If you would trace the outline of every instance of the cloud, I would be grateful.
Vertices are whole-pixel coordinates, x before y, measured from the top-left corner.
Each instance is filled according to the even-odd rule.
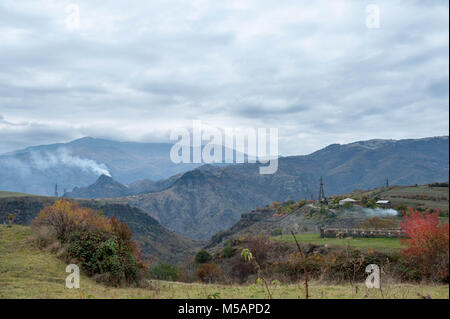
[[[405,138],[448,134],[449,73],[448,52],[449,22],[447,1],[434,1],[424,6],[421,2],[377,1],[381,11],[379,29],[369,29],[365,26],[367,1],[320,1],[314,2],[284,1],[170,1],[146,1],[130,4],[119,0],[100,5],[86,0],[73,2],[45,0],[29,2],[4,0],[0,6],[0,153],[31,145],[63,141],[87,135],[124,140],[157,141],[167,139],[171,128],[178,126],[191,127],[193,119],[220,127],[275,127],[279,129],[280,149],[283,154],[305,154],[332,143],[342,143],[371,138]],[[80,16],[79,28],[68,28],[67,4],[78,4]]]

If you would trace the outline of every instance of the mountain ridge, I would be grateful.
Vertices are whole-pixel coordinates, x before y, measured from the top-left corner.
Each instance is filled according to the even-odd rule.
[[[372,189],[385,185],[387,177],[392,185],[424,184],[436,181],[446,181],[448,177],[448,136],[434,138],[401,140],[386,143],[378,148],[350,147],[346,144],[325,148],[308,155],[284,157],[279,159],[279,169],[274,175],[259,175],[259,164],[236,164],[231,166],[206,169],[199,168],[185,173],[168,189],[158,192],[115,199],[140,208],[153,216],[168,228],[191,238],[206,239],[217,232],[232,226],[244,212],[278,201],[294,200],[316,198],[319,188],[319,177],[323,177],[326,195],[348,193],[357,189]]]

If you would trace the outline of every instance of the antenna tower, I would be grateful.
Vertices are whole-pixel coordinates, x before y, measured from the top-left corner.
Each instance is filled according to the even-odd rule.
[[[323,185],[323,180],[321,175],[320,180],[320,185],[319,194],[318,198],[319,202],[325,201],[326,199],[324,192]]]

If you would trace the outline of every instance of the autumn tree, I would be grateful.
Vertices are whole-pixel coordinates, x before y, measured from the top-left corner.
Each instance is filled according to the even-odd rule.
[[[120,221],[114,217],[108,218],[104,216],[103,212],[80,206],[74,202],[66,199],[59,199],[52,205],[44,208],[33,221],[32,226],[37,242],[54,243],[59,243],[59,247],[63,247],[65,253],[59,255],[64,256],[67,262],[73,262],[81,265],[81,270],[89,276],[94,276],[100,281],[117,286],[124,284],[141,284],[146,283],[144,279],[148,266],[141,258],[141,254],[137,244],[132,239],[132,233],[127,224]],[[45,234],[45,240],[42,239]]]
[[[423,214],[420,212],[411,210],[405,217],[401,225],[402,232],[407,236],[402,242],[408,247],[402,251],[403,256],[413,261],[418,266],[425,277],[434,280],[442,280],[448,282],[449,274],[449,223],[440,223],[439,218],[439,211],[432,213],[427,213]]]

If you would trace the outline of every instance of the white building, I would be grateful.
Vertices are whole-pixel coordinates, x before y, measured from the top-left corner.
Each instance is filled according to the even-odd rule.
[[[358,201],[351,198],[346,198],[344,199],[339,201],[339,205],[341,205],[341,206],[348,203],[353,205],[358,204],[360,203]]]
[[[388,200],[378,200],[376,203],[376,204],[381,206],[383,208],[391,208],[391,202]]]

